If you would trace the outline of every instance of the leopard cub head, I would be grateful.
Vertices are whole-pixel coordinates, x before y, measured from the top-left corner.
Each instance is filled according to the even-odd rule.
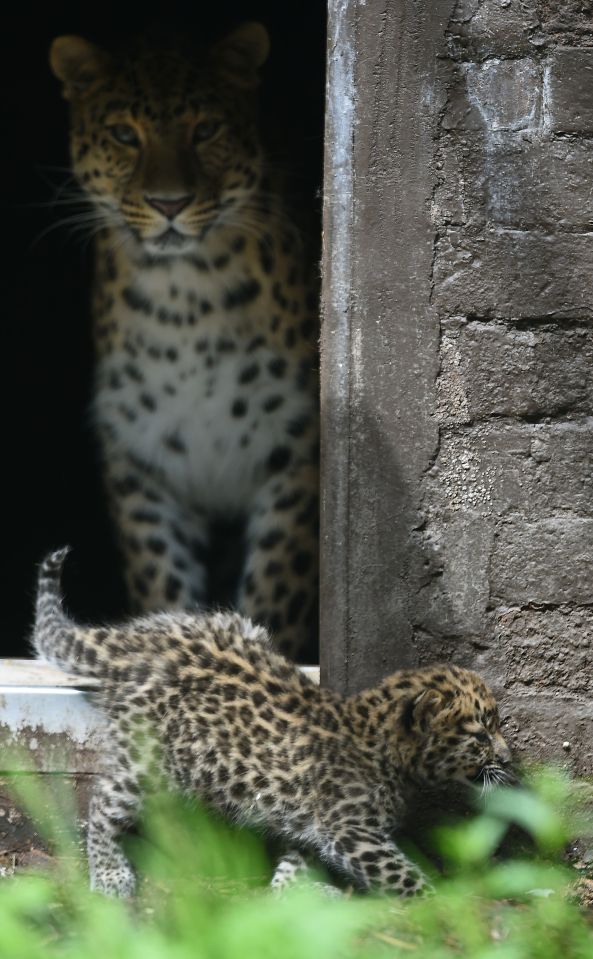
[[[500,731],[498,707],[491,691],[481,678],[471,671],[455,667],[436,667],[402,674],[392,678],[403,700],[399,712],[399,734],[402,738],[404,755],[413,779],[436,784],[454,781],[480,785],[485,788],[498,784],[510,784],[516,780],[512,770],[510,750]]]
[[[89,224],[119,230],[124,238],[135,239],[145,253],[158,258],[190,255],[209,229],[216,225],[233,225],[240,209],[245,214],[261,182],[263,157],[256,126],[256,91],[259,68],[268,56],[269,40],[265,28],[259,23],[246,23],[201,55],[185,56],[175,50],[138,49],[118,58],[79,36],[61,36],[52,41],[49,64],[63,86],[63,94],[70,104],[70,143],[73,171],[91,204]]]

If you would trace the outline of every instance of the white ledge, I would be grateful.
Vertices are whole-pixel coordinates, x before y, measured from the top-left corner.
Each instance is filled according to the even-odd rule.
[[[105,733],[105,726],[101,714],[93,707],[87,694],[100,685],[97,681],[85,679],[65,673],[49,664],[33,660],[0,660],[0,772],[16,772],[31,764],[42,772],[77,774],[96,773],[98,755]],[[319,666],[303,666],[303,671],[319,683]]]
[[[86,689],[96,686],[98,682],[69,674],[48,663],[37,660],[17,659],[0,659],[0,691],[4,687],[25,686],[33,688],[46,688],[53,687],[57,689],[71,688]]]

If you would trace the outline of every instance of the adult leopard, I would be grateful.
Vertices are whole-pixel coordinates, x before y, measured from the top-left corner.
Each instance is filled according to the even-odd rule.
[[[71,108],[70,142],[73,171],[91,206],[83,223],[96,233],[93,314],[97,358],[94,419],[102,450],[108,494],[123,553],[133,611],[203,606],[208,594],[208,558],[213,521],[237,517],[245,523],[245,556],[237,592],[237,609],[270,629],[280,650],[294,657],[311,657],[316,651],[318,484],[317,309],[297,231],[289,222],[269,177],[257,132],[256,97],[258,70],[268,56],[269,38],[263,26],[252,22],[237,29],[200,58],[188,60],[178,52],[146,50],[119,59],[76,35],[54,39],[49,60]]]

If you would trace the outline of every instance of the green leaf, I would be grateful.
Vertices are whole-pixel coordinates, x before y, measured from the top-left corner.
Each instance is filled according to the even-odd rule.
[[[437,841],[441,852],[453,862],[465,867],[472,866],[485,861],[494,853],[507,829],[506,823],[489,816],[482,816],[455,827],[446,827],[436,831]]]
[[[569,837],[563,815],[537,794],[521,789],[505,789],[494,790],[486,802],[486,814],[498,818],[505,823],[515,823],[527,831],[541,848],[547,851],[559,850],[567,841]]]

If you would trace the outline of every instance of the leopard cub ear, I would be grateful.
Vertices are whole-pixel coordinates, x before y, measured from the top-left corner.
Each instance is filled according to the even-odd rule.
[[[425,689],[412,698],[408,700],[402,712],[402,722],[407,732],[424,732],[443,707],[446,699],[437,689]]]
[[[109,70],[110,58],[108,54],[92,43],[81,37],[68,35],[55,38],[50,46],[49,61],[53,73],[63,84],[63,95],[65,99],[72,100],[83,97],[91,91],[96,84]]]

